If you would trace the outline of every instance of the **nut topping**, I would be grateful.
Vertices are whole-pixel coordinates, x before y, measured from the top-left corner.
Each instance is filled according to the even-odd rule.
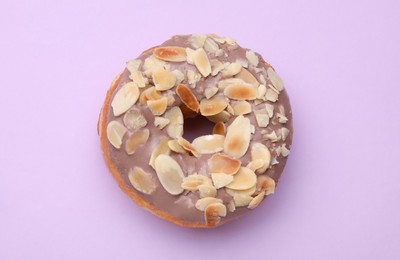
[[[213,203],[222,203],[222,201],[223,200],[212,197],[205,197],[207,198],[202,198],[197,201],[195,205],[196,209],[201,210],[199,211],[204,211],[208,205],[212,204]]]
[[[182,153],[182,154],[186,153],[186,150],[179,144],[177,140],[172,140],[168,141],[168,146],[170,149],[171,150],[177,153]]]
[[[208,185],[212,186],[212,183],[210,178],[206,176],[196,174],[192,174],[184,178],[181,186],[183,189],[188,190],[193,192],[197,190],[198,190],[199,186],[202,185]]]
[[[245,167],[241,167],[239,171],[234,176],[234,178],[232,182],[225,187],[236,190],[244,190],[249,189],[254,186],[255,186],[257,181],[257,177],[254,172],[249,169]]]
[[[224,123],[222,122],[217,122],[214,127],[213,130],[213,134],[221,135],[225,135],[226,128]]]
[[[240,158],[246,153],[250,143],[251,134],[250,119],[246,118],[241,115],[236,118],[227,129],[227,132],[224,144],[224,152],[228,155],[234,158]]]
[[[252,108],[249,102],[243,100],[239,100],[241,101],[238,101],[233,105],[234,115],[243,115],[248,114],[252,112]]]
[[[199,194],[200,194],[200,198],[211,197],[215,197],[217,195],[217,191],[215,187],[211,185],[207,184],[202,184],[198,186]]]
[[[188,108],[197,113],[199,110],[199,103],[197,99],[190,89],[186,86],[180,83],[176,89],[177,96],[178,95],[182,101]]]
[[[129,171],[128,176],[130,182],[135,189],[145,194],[152,194],[156,189],[156,185],[153,179],[150,174],[146,173],[142,168],[138,167],[135,167]]]
[[[265,195],[269,195],[274,193],[276,185],[275,181],[271,177],[264,175],[262,175],[257,177],[256,193],[266,192],[265,193]]]
[[[167,125],[166,130],[169,136],[174,139],[178,137],[178,136],[182,136],[183,132],[183,115],[181,111],[178,107],[173,107],[167,111],[164,116],[166,118],[171,122]]]
[[[169,119],[162,117],[155,117],[154,120],[154,125],[160,129],[162,129],[170,123]]]
[[[213,203],[209,205],[208,205],[206,209],[205,210],[205,220],[207,225],[210,226],[214,226],[219,223],[220,219],[220,217],[225,217],[227,212],[226,210],[226,206],[221,203]]]
[[[209,172],[216,173],[224,173],[229,175],[233,175],[239,171],[241,165],[241,161],[230,157],[221,153],[220,153],[213,155],[208,161],[208,166]]]
[[[259,62],[259,59],[257,55],[252,51],[247,51],[246,53],[246,57],[250,63],[251,64],[255,67],[257,67]]]
[[[265,196],[265,192],[262,192],[259,194],[251,200],[248,206],[249,209],[253,209],[257,207],[261,202],[264,198]]]
[[[205,77],[207,77],[211,72],[211,66],[207,55],[203,48],[200,48],[194,51],[193,60],[195,65],[201,74]]]
[[[193,140],[192,144],[200,154],[212,154],[223,150],[224,141],[225,137],[222,135],[214,134],[216,135],[210,135],[200,136]]]
[[[253,100],[257,98],[258,93],[258,89],[248,83],[242,82],[242,84],[233,84],[227,85],[224,89],[224,94],[228,97],[232,99],[241,100]]]
[[[161,115],[166,111],[167,105],[167,97],[163,97],[157,100],[149,100],[147,101],[147,105],[150,110],[153,114],[154,115],[159,116],[157,115]]]
[[[188,151],[195,156],[199,158],[201,155],[201,153],[197,150],[198,149],[194,146],[188,141],[184,138],[180,136],[178,136],[177,139],[178,143],[187,151]]]
[[[128,155],[130,155],[134,154],[138,146],[146,143],[149,137],[150,133],[148,129],[143,129],[145,130],[141,130],[134,133],[128,138],[125,145],[125,149]]]
[[[233,176],[223,173],[212,173],[211,176],[213,183],[216,189],[219,189],[226,186],[232,182],[234,178]]]
[[[272,84],[278,91],[282,91],[284,88],[282,80],[274,70],[271,67],[267,69],[267,73],[270,80]]]
[[[186,61],[186,53],[185,48],[179,47],[174,47],[159,47],[154,49],[154,56],[161,60],[173,62],[179,62]]]
[[[125,113],[125,114],[123,118],[123,121],[125,125],[129,130],[134,132],[146,126],[147,124],[147,122],[145,118],[137,111],[133,109],[132,109]]]
[[[200,113],[204,116],[212,116],[217,114],[221,112],[226,108],[229,103],[229,99],[221,95],[217,95],[209,99],[202,99],[200,102]]]
[[[270,164],[271,160],[271,154],[269,150],[264,144],[258,143],[254,143],[252,146],[251,151],[251,155],[252,161],[259,160],[263,160],[264,163],[263,164],[260,168],[258,168],[256,172],[259,173],[263,173],[266,171]]]
[[[155,161],[158,156],[162,154],[170,155],[170,150],[168,146],[168,139],[165,137],[163,137],[156,145],[156,147],[154,148],[149,161],[149,165],[153,167],[154,170],[155,168]]]
[[[127,130],[122,124],[117,121],[112,121],[110,122],[109,122],[106,129],[108,141],[117,149],[119,149],[120,148],[122,143],[122,139],[125,134]]]
[[[133,82],[129,82],[122,86],[116,93],[111,103],[112,109],[113,107],[113,112],[114,116],[118,116],[124,113],[131,107],[135,104],[138,98],[140,93],[138,88]]]
[[[154,84],[155,84],[156,90],[160,91],[164,91],[170,89],[175,86],[176,81],[176,77],[175,74],[168,70],[164,69],[159,69],[154,71],[152,76]]]
[[[155,163],[155,170],[161,184],[167,192],[173,195],[177,195],[183,192],[183,188],[181,186],[184,176],[181,168],[179,164],[172,158],[168,155],[162,154],[156,158]]]

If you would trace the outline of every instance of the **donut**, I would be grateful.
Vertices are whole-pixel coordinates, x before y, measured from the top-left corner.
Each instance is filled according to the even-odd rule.
[[[201,35],[175,35],[159,46],[146,50],[138,58],[127,61],[125,69],[113,80],[101,110],[98,125],[101,149],[106,165],[121,189],[138,205],[158,216],[179,226],[202,228],[216,227],[235,219],[256,208],[265,198],[273,194],[290,152],[293,132],[292,113],[287,93],[282,81],[273,68],[257,53],[238,45],[235,40],[213,34]],[[190,133],[184,132],[186,124],[192,124],[191,128],[202,129],[204,120],[213,124],[208,133],[189,139]]]

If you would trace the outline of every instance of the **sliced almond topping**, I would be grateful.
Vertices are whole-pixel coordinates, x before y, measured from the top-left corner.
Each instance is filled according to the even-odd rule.
[[[170,149],[171,150],[177,153],[186,153],[186,150],[179,144],[177,140],[172,140],[168,141],[168,146]]]
[[[276,185],[275,181],[271,177],[263,175],[262,175],[257,178],[256,193],[266,192],[265,193],[265,195],[269,195],[274,193]]]
[[[243,190],[236,190],[230,189],[226,187],[225,186],[225,190],[230,196],[234,197],[233,196],[237,194],[246,195],[250,196],[254,194],[256,190],[256,185],[255,185],[249,189]]]
[[[235,45],[236,43],[236,41],[234,39],[225,37],[222,37],[215,34],[208,34],[207,36],[211,38],[215,41],[221,44],[227,43],[229,45]]]
[[[210,185],[212,185],[212,182],[210,178],[206,176],[195,174],[191,174],[193,175],[189,175],[183,179],[182,185],[181,185],[183,189],[188,190],[193,192],[194,191],[198,190],[198,187],[203,184]]]
[[[229,103],[229,99],[223,96],[223,95],[219,95],[213,97],[209,99],[202,99],[200,102],[200,113],[204,116],[210,116],[215,115],[221,112],[226,108]]]
[[[199,153],[204,154],[212,154],[223,150],[223,148],[225,136],[216,134],[214,135],[208,135],[200,136],[193,140],[192,144]]]
[[[148,88],[141,92],[140,99],[139,99],[141,104],[146,105],[148,100],[157,100],[163,97],[159,94],[161,93],[154,88],[156,87],[151,87],[149,88]]]
[[[279,113],[277,113],[277,115],[279,123],[285,124],[286,122],[287,124],[288,119],[287,117]]]
[[[242,65],[243,68],[248,68],[249,63],[248,62],[246,59],[237,59],[236,62]]]
[[[265,106],[268,116],[271,118],[273,117],[274,108],[275,107],[271,104],[266,103]]]
[[[194,34],[190,36],[189,41],[194,48],[197,49],[203,47],[205,43],[207,36],[202,34]]]
[[[135,85],[140,88],[144,88],[148,83],[148,79],[143,76],[142,72],[138,71],[133,71],[129,77],[131,79],[132,79]]]
[[[243,115],[248,114],[252,112],[252,108],[250,103],[246,101],[242,100],[241,100],[239,101],[238,101],[233,105],[234,115]]]
[[[195,52],[196,51],[190,48],[186,48],[185,51],[186,51],[187,59],[187,63],[190,64],[194,64],[194,57],[193,59]]]
[[[222,122],[226,123],[230,119],[231,115],[231,113],[230,115],[227,111],[223,111],[215,115],[211,116],[207,116],[207,119],[210,120],[210,121],[215,123]]]
[[[206,98],[209,99],[215,95],[218,91],[219,89],[216,87],[209,87],[205,89],[204,93]]]
[[[281,154],[283,157],[287,157],[290,153],[290,150],[286,148],[286,144],[283,144],[281,147]]]
[[[118,116],[124,113],[131,107],[135,104],[140,95],[139,89],[133,82],[129,82],[122,86],[116,93],[111,103],[112,109],[113,107],[113,112],[114,116]]]
[[[134,71],[138,71],[138,70],[140,66],[142,61],[139,59],[133,59],[135,60],[131,60],[126,63],[126,67],[130,73],[133,73]]]
[[[186,61],[186,53],[185,48],[173,46],[174,47],[159,47],[154,49],[154,55],[159,59],[166,61],[175,62],[179,62]]]
[[[257,207],[261,202],[264,198],[265,196],[265,192],[262,192],[259,194],[251,200],[248,206],[249,209],[253,209]]]
[[[268,88],[265,95],[266,100],[273,102],[276,102],[278,99],[278,93],[276,93],[273,89],[269,88]]]
[[[263,99],[266,93],[267,89],[265,85],[259,85],[258,90],[257,100],[258,99]]]
[[[143,129],[145,130],[141,130],[134,133],[128,138],[125,145],[125,149],[128,155],[130,155],[134,154],[138,146],[146,143],[149,137],[150,133],[148,129]]]
[[[184,74],[179,70],[173,70],[172,72],[176,77],[176,85],[180,84],[185,78]]]
[[[266,140],[271,140],[272,142],[276,142],[280,140],[280,136],[277,135],[275,131],[270,132],[272,133],[266,134],[265,133],[264,138],[268,139]]]
[[[162,117],[155,117],[154,120],[154,125],[160,129],[162,129],[170,123],[169,119]]]
[[[178,136],[177,139],[178,143],[187,151],[188,151],[193,154],[193,155],[197,157],[201,157],[201,153],[197,150],[195,146],[194,146],[188,141],[184,138],[180,136]]]
[[[193,60],[195,65],[201,74],[205,77],[207,77],[211,72],[211,66],[207,55],[203,48],[200,48],[196,50],[193,56]]]
[[[224,70],[224,65],[218,60],[214,59],[210,61],[211,69],[212,72],[211,73],[212,76],[216,76],[223,68]]]
[[[217,195],[217,191],[215,187],[211,185],[207,184],[202,184],[198,186],[199,194],[200,194],[200,198],[211,197],[215,197]]]
[[[236,210],[236,206],[235,205],[234,200],[232,200],[227,204],[227,208],[229,212],[234,212]]]
[[[287,128],[283,127],[281,129],[281,137],[284,142],[288,136],[290,132],[291,131]]]
[[[166,62],[159,59],[154,56],[149,56],[151,57],[146,58],[144,63],[143,65],[143,69],[144,73],[148,78],[152,77],[154,71],[162,69],[165,69],[169,67],[166,63]]]
[[[157,100],[149,100],[148,99],[147,104],[150,110],[153,114],[154,115],[159,116],[157,115],[161,115],[166,111],[167,105],[167,97],[163,97]]]
[[[213,183],[216,189],[218,189],[224,187],[232,182],[234,178],[232,175],[230,175],[223,173],[212,173],[211,176]]]
[[[180,83],[176,89],[177,96],[178,95],[182,101],[188,108],[197,113],[199,110],[199,103],[196,97],[188,87]]]
[[[242,157],[246,153],[250,143],[251,133],[250,120],[240,115],[235,119],[227,129],[227,132],[224,144],[224,152],[228,155],[236,159]]]
[[[190,70],[187,71],[188,84],[189,84],[193,86],[201,79],[201,75],[198,73],[194,71]]]
[[[228,97],[232,99],[241,100],[253,100],[257,98],[258,93],[258,89],[255,87],[247,83],[242,83],[244,84],[233,84],[226,86],[224,90],[224,94]]]
[[[223,122],[219,122],[217,123],[216,123],[213,129],[213,134],[221,135],[225,135],[226,128],[224,123]]]
[[[260,83],[266,86],[267,84],[267,82],[264,76],[262,75],[264,74],[261,74],[259,75]]]
[[[220,153],[213,155],[208,161],[208,166],[209,172],[216,173],[224,173],[229,175],[233,175],[239,171],[241,165],[241,161],[230,157],[221,153]]]
[[[252,51],[247,51],[246,53],[246,57],[250,63],[251,64],[255,67],[257,67],[259,62],[259,59],[257,55]]]
[[[149,165],[153,167],[155,170],[155,161],[156,159],[159,155],[164,154],[168,155],[170,154],[170,150],[168,146],[168,139],[165,137],[163,137],[156,145],[156,147],[154,148],[149,161]]]
[[[107,136],[108,140],[115,148],[119,149],[121,146],[123,137],[127,131],[127,130],[122,124],[117,121],[112,121],[108,123],[107,128]]]
[[[233,108],[229,103],[226,109],[227,111],[227,112],[231,114],[232,115],[234,115],[234,109]]]
[[[265,108],[264,109],[256,110],[254,112],[258,126],[261,127],[267,127],[269,123],[269,117],[267,112]]]
[[[271,154],[269,150],[264,144],[258,143],[254,143],[252,146],[251,151],[251,155],[252,161],[261,160],[263,160],[264,163],[263,163],[262,167],[258,168],[256,172],[259,173],[264,173],[270,165],[271,159]]]
[[[173,94],[169,95],[167,97],[167,106],[173,106],[175,102],[175,99]]]
[[[173,107],[167,111],[164,116],[166,118],[171,122],[167,125],[166,130],[169,136],[174,139],[178,137],[178,136],[182,136],[183,132],[183,122],[184,120],[183,115],[179,107]]]
[[[184,119],[190,118],[194,118],[199,115],[195,112],[189,108],[184,104],[181,104],[180,108],[182,112]]]
[[[234,178],[232,182],[225,187],[236,190],[244,190],[249,189],[254,186],[255,186],[257,181],[257,177],[255,173],[249,169],[245,167],[241,167],[238,172],[234,176]]]
[[[259,83],[255,77],[254,77],[252,73],[251,73],[246,69],[244,68],[243,67],[239,73],[235,75],[235,78],[241,79],[245,82],[254,86],[254,87],[258,87]]]
[[[255,171],[261,168],[265,165],[265,161],[262,159],[256,159],[258,160],[254,160],[248,163],[248,165],[246,167],[252,170],[252,171],[257,172]]]
[[[273,85],[278,91],[282,91],[284,88],[282,79],[279,76],[271,67],[267,69],[267,73],[270,80]]]
[[[205,197],[207,198],[202,198],[197,201],[195,205],[196,209],[201,210],[199,211],[204,211],[208,205],[212,204],[213,203],[222,203],[222,201],[223,200],[212,197]]]
[[[135,189],[143,193],[147,194],[151,194],[156,190],[156,186],[155,182],[151,176],[151,175],[145,172],[142,168],[138,167],[135,167],[129,171],[128,176],[130,182]]]
[[[226,77],[231,77],[237,74],[241,71],[242,67],[241,64],[235,63],[230,63],[223,69],[222,73],[223,77],[228,78]]]
[[[130,130],[134,132],[141,128],[146,126],[147,124],[147,122],[143,115],[141,115],[141,113],[133,109],[132,109],[127,112],[126,112],[124,116],[123,121],[126,127]]]
[[[217,225],[220,221],[220,217],[225,217],[227,212],[226,210],[226,206],[221,203],[214,203],[209,205],[208,205],[206,209],[205,210],[205,219],[207,226],[213,226]]]
[[[183,192],[183,188],[181,186],[184,176],[181,168],[179,164],[170,156],[165,154],[161,154],[156,158],[155,163],[155,170],[161,184],[167,192],[173,195],[177,195]]]
[[[236,207],[241,207],[248,206],[249,204],[253,199],[250,195],[244,194],[236,194],[233,196],[234,202]]]
[[[241,79],[237,78],[228,78],[226,79],[220,80],[218,83],[218,88],[222,91],[227,87],[233,85],[244,85],[248,84]]]
[[[213,40],[211,39],[213,38],[207,38],[204,43],[204,49],[209,52],[212,53],[216,53],[219,49],[219,45]]]
[[[160,91],[164,91],[170,89],[175,86],[176,81],[176,77],[175,74],[168,70],[164,69],[160,69],[154,71],[152,76],[154,84],[155,84],[156,90]]]

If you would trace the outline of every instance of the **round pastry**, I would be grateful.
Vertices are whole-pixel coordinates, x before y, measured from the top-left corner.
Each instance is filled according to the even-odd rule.
[[[206,35],[176,35],[161,45],[143,52],[138,58],[128,61],[125,69],[112,83],[101,111],[98,128],[104,158],[111,173],[121,188],[135,203],[162,218],[181,226],[205,228],[217,226],[232,220],[257,207],[265,197],[273,193],[289,154],[292,138],[292,114],[287,93],[280,78],[275,71],[259,54],[240,46],[232,39],[210,34]],[[215,124],[210,132],[188,141],[190,133],[184,133],[185,123],[189,122],[190,117],[192,124],[198,122],[195,128],[202,129],[201,119],[209,120]]]

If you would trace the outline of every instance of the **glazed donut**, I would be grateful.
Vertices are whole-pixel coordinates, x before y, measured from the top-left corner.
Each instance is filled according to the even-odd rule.
[[[128,61],[124,70],[113,82],[108,92],[100,114],[98,129],[103,156],[111,173],[121,188],[135,203],[162,218],[181,226],[205,228],[217,226],[232,220],[257,207],[264,198],[273,193],[290,151],[293,131],[291,109],[288,96],[281,79],[270,65],[257,53],[241,47],[232,39],[210,34],[206,35],[176,35],[161,45],[143,52],[138,58]],[[211,132],[190,141],[183,136],[185,120],[197,117],[203,117],[216,124]]]

